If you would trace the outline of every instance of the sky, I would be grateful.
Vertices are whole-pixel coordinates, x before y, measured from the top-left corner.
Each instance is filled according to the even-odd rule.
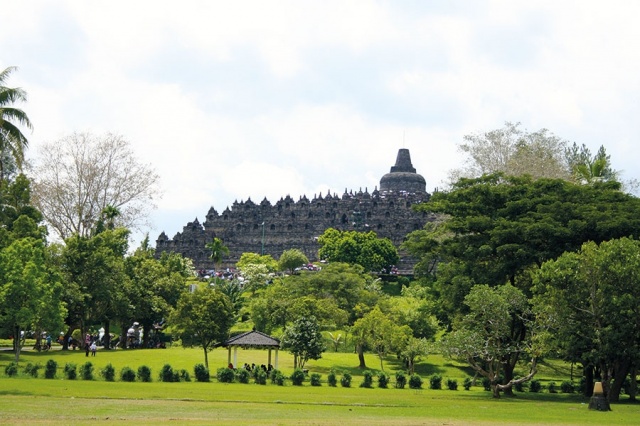
[[[409,148],[414,167],[426,180],[429,193],[445,184],[450,170],[461,166],[464,158],[458,147],[465,135],[502,128],[505,122],[520,122],[523,129],[534,131],[543,128],[572,143],[584,144],[594,152],[603,144],[624,179],[638,179],[640,112],[640,1],[479,1],[330,1],[177,1],[2,0],[3,19],[0,28],[0,67],[17,66],[6,85],[26,89],[29,101],[23,106],[34,126],[27,158],[37,158],[38,147],[75,132],[116,133],[128,140],[139,160],[157,170],[163,195],[150,217],[150,226],[134,234],[134,240],[149,232],[152,243],[163,230],[170,238],[197,217],[202,223],[211,205],[220,213],[235,201],[277,201],[288,194],[293,198],[362,189],[371,192],[394,163],[399,148]]]

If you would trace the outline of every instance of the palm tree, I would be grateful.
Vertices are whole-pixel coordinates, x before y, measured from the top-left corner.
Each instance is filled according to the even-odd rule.
[[[5,163],[6,159],[5,154],[10,153],[18,168],[22,168],[22,164],[24,160],[24,152],[28,146],[28,141],[18,126],[19,124],[32,130],[32,125],[25,112],[17,108],[11,107],[15,102],[22,101],[26,101],[26,92],[20,88],[10,88],[5,86],[5,82],[11,73],[17,69],[16,67],[9,67],[0,73],[0,181],[4,179]]]
[[[229,253],[228,247],[224,245],[222,240],[220,238],[214,237],[210,243],[207,243],[205,247],[211,251],[210,259],[214,262],[214,267],[221,261],[223,256]]]

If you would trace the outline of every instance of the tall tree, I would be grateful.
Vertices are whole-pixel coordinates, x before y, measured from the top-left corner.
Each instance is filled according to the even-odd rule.
[[[207,243],[205,246],[210,252],[210,258],[214,264],[214,267],[219,264],[222,260],[224,256],[226,256],[229,252],[228,248],[219,237],[214,237],[211,242]]]
[[[320,329],[315,317],[301,317],[294,321],[292,325],[286,327],[282,337],[282,349],[288,349],[294,356],[294,369],[298,368],[302,369],[308,360],[316,360],[321,358],[323,353],[326,349]]]
[[[115,208],[120,214],[113,218],[114,225],[137,230],[143,225],[159,194],[157,185],[159,177],[151,167],[138,161],[130,147],[129,141],[118,135],[108,134],[97,136],[87,133],[74,133],[57,141],[42,146],[34,167],[34,203],[41,211],[53,230],[63,239],[75,234],[85,237],[90,235],[104,211],[111,214]]]
[[[233,306],[228,297],[217,290],[208,286],[197,289],[194,293],[187,292],[182,294],[178,302],[177,307],[170,317],[170,322],[181,339],[183,346],[188,347],[198,346],[204,349],[205,365],[208,369],[208,353],[217,343],[221,343],[228,338],[230,328],[234,323]]]
[[[333,262],[342,262],[361,265],[365,270],[375,272],[380,272],[384,270],[390,271],[392,266],[397,265],[399,258],[397,250],[391,241],[386,238],[378,238],[375,232],[341,231],[331,228],[329,228],[317,239],[320,246],[318,256],[323,259]]]
[[[12,159],[21,170],[24,159],[24,152],[28,146],[28,141],[20,129],[19,125],[32,130],[32,125],[26,113],[20,109],[14,107],[14,103],[26,101],[27,95],[23,89],[19,88],[11,88],[6,86],[6,81],[12,72],[16,71],[17,67],[9,67],[0,72],[0,181],[4,180],[5,174],[6,161]],[[7,153],[11,157],[6,157]]]
[[[619,173],[612,169],[610,159],[610,155],[607,154],[604,146],[601,146],[596,154],[592,156],[591,152],[584,144],[580,147],[575,143],[567,149],[566,154],[573,177],[576,182],[584,184],[591,184],[596,182],[611,181],[617,181]]]
[[[278,263],[279,270],[283,271],[287,271],[291,274],[294,274],[296,269],[297,268],[302,266],[308,264],[308,259],[301,250],[297,249],[284,250],[280,257]]]

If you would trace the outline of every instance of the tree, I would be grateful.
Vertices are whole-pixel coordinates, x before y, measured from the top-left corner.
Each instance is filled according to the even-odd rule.
[[[443,353],[448,357],[465,361],[477,372],[490,380],[493,396],[498,399],[502,390],[510,389],[515,384],[530,380],[536,373],[537,359],[540,354],[539,349],[535,347],[535,327],[533,327],[533,318],[527,297],[519,290],[509,284],[493,288],[486,285],[475,285],[464,300],[470,311],[454,329],[440,341]],[[518,359],[523,355],[531,355],[531,361],[528,374],[519,379],[510,378],[506,383],[500,383],[500,377],[508,365],[509,360]],[[514,326],[517,322],[530,324],[526,327]],[[521,330],[529,330],[525,336],[517,335]]]
[[[421,338],[416,338],[414,337],[408,340],[407,344],[402,351],[401,355],[406,361],[408,368],[410,374],[414,374],[415,369],[415,365],[421,358],[429,353],[429,343],[427,339]]]
[[[208,369],[208,351],[212,349],[216,343],[220,343],[227,339],[231,327],[234,323],[233,306],[229,298],[217,290],[207,287],[197,289],[193,293],[187,292],[182,294],[178,302],[177,307],[170,317],[170,322],[182,341],[183,347],[192,347],[197,346],[203,348],[205,360],[205,365]]]
[[[224,245],[223,241],[220,238],[214,237],[211,242],[206,244],[205,247],[210,250],[211,254],[210,253],[210,258],[214,264],[214,267],[222,261],[223,257],[229,253],[228,247]]]
[[[399,326],[393,323],[390,318],[386,315],[376,306],[374,309],[355,322],[351,330],[355,342],[359,360],[359,368],[363,369],[367,368],[364,357],[364,348],[369,347],[373,349],[379,357],[381,368],[384,372],[383,359],[388,353],[393,352],[401,353],[411,339],[411,330],[407,325]]]
[[[318,254],[320,258],[333,262],[343,262],[351,264],[358,264],[365,268],[365,270],[375,272],[380,272],[384,270],[390,271],[391,267],[397,264],[399,259],[397,250],[391,241],[386,238],[378,238],[375,232],[341,231],[332,228],[328,228],[318,239],[320,247]]]
[[[282,339],[282,348],[290,351],[294,356],[294,369],[298,368],[303,369],[308,359],[316,360],[321,358],[323,353],[326,349],[320,329],[315,317],[301,317],[294,321],[292,325],[286,327]]]
[[[240,260],[236,263],[236,267],[241,270],[242,270],[250,265],[265,265],[267,273],[277,272],[278,268],[278,262],[270,255],[260,255],[256,253],[246,252],[241,254]]]
[[[13,160],[20,170],[24,159],[24,152],[28,146],[28,141],[18,126],[23,126],[32,130],[32,125],[28,117],[25,112],[18,108],[13,107],[15,102],[27,101],[27,94],[22,88],[10,88],[4,85],[7,79],[17,68],[15,67],[9,67],[0,72],[0,181],[4,180],[7,160]],[[8,152],[9,156],[5,156]]]
[[[112,134],[97,136],[87,133],[74,133],[53,143],[45,144],[41,149],[33,171],[34,178],[34,203],[42,212],[46,220],[54,231],[64,240],[75,233],[86,238],[95,229],[96,223],[104,212],[112,212],[115,208],[120,214],[114,218],[115,227],[125,227],[129,229],[139,229],[154,206],[153,201],[159,194],[157,187],[159,177],[150,166],[140,163],[132,152],[129,142],[120,136]]]
[[[279,270],[283,271],[287,271],[291,274],[295,273],[296,268],[305,265],[309,263],[308,259],[301,250],[297,249],[284,250],[280,257],[278,263]]]
[[[618,177],[618,173],[611,168],[610,155],[607,155],[604,146],[601,146],[596,154],[592,156],[590,151],[584,144],[580,147],[575,143],[567,149],[567,156],[574,180],[578,183],[587,184],[591,184],[595,182],[610,181],[617,181]]]
[[[624,381],[640,360],[640,241],[627,238],[621,238],[600,243],[586,242],[577,253],[566,253],[555,260],[545,263],[535,277],[536,308],[542,318],[546,318],[550,329],[548,336],[552,345],[566,360],[583,363],[588,393],[593,389],[593,375],[599,374],[603,382],[606,395],[611,402],[618,401]]]

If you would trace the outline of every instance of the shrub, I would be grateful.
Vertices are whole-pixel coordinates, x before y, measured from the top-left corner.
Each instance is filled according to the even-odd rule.
[[[18,372],[18,364],[14,361],[15,362],[10,362],[5,368],[5,374],[10,377],[16,376]]]
[[[491,391],[491,382],[489,378],[485,377],[483,377],[482,380],[482,385],[485,391]]]
[[[403,389],[406,385],[407,381],[406,377],[404,373],[400,371],[396,373],[395,378],[395,387],[401,389]]]
[[[562,393],[574,393],[575,391],[575,386],[573,382],[571,381],[563,381],[560,386],[560,389]]]
[[[46,379],[53,379],[56,377],[57,371],[57,362],[51,359],[45,364],[45,368],[44,375]]]
[[[209,382],[210,380],[210,373],[208,368],[206,368],[204,364],[199,363],[194,366],[194,374],[197,382]]]
[[[142,382],[150,382],[152,381],[152,377],[151,370],[148,366],[144,365],[141,365],[137,370],[137,379]]]
[[[267,381],[267,372],[263,369],[261,368],[257,368],[255,372],[255,384],[264,385],[266,385]]]
[[[586,378],[585,376],[582,376],[579,381],[578,388],[578,392],[584,395],[586,392],[587,383]]]
[[[554,381],[550,381],[552,382],[549,382],[547,388],[549,393],[557,393],[557,385]]]
[[[179,382],[179,381],[190,382],[191,378],[189,373],[186,369],[182,369],[178,372],[174,373],[174,381]],[[177,380],[175,380],[175,379],[177,375]]]
[[[384,372],[379,372],[377,378],[378,376],[378,387],[381,388],[387,388],[389,384],[390,379],[388,375]]]
[[[533,380],[530,382],[529,391],[533,393],[537,393],[541,391],[542,386],[539,380]]]
[[[109,363],[101,370],[101,374],[105,381],[114,381],[115,377],[115,370],[113,366]]]
[[[327,381],[329,386],[334,387],[338,386],[337,385],[337,379],[336,375],[334,371],[330,371],[330,372],[327,377]]]
[[[284,386],[286,378],[284,374],[282,372],[278,371],[275,375],[274,379],[274,383],[279,386]]]
[[[136,377],[134,370],[129,367],[126,366],[121,369],[120,376],[120,380],[124,382],[134,382]]]
[[[77,371],[76,369],[77,367],[75,363],[66,363],[63,370],[66,378],[69,380],[75,380],[77,377]]]
[[[310,376],[310,382],[311,386],[321,386],[321,375],[318,373],[312,373]]]
[[[37,364],[27,363],[24,368],[24,373],[30,376],[38,378],[38,372],[41,367],[41,365],[37,363],[35,363]]]
[[[472,386],[473,382],[471,378],[468,377],[464,379],[463,385],[464,389],[468,391]]]
[[[94,380],[94,378],[93,374],[94,368],[93,364],[90,362],[85,362],[80,368],[80,375],[83,380]]]
[[[442,388],[442,378],[440,375],[436,374],[432,376],[431,376],[429,380],[430,385],[430,389],[437,390],[443,389]]]
[[[412,389],[421,389],[422,387],[423,381],[421,377],[417,374],[412,374],[410,378],[409,379],[409,387]]]
[[[295,369],[291,375],[290,378],[294,386],[300,386],[304,383],[305,376],[304,372],[300,369]]]
[[[234,381],[235,375],[234,371],[232,369],[224,367],[225,368],[219,368],[217,371],[216,376],[217,380],[221,383],[231,383]]]
[[[352,376],[347,372],[345,372],[342,376],[340,380],[341,386],[346,388],[351,387]]]
[[[278,375],[282,375],[281,371],[277,369],[272,369],[269,373],[269,378],[272,384],[276,384]]]
[[[458,386],[458,384],[456,379],[447,379],[447,388],[450,390],[457,390]]]
[[[367,388],[372,388],[373,380],[373,376],[371,372],[367,370],[363,372],[363,381],[360,385],[360,387]]]
[[[159,374],[159,378],[161,382],[174,382],[177,374],[177,371],[175,374],[173,369],[169,364],[165,364],[161,369]],[[177,376],[178,380],[179,382],[179,376]]]
[[[513,385],[514,389],[518,392],[523,392],[527,389],[528,385],[528,383],[526,382],[522,382],[520,383],[516,383]],[[516,376],[515,379],[516,379],[520,378]]]
[[[237,378],[239,383],[248,384],[250,380],[251,376],[250,372],[244,368],[242,369],[237,370],[236,375]]]

